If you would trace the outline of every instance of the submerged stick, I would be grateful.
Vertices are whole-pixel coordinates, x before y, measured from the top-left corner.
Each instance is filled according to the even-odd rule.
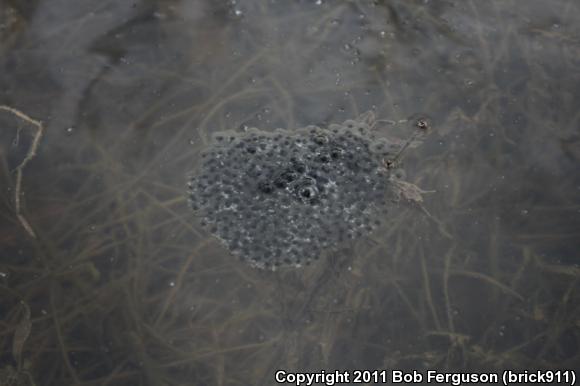
[[[21,300],[20,306],[22,311],[21,312],[20,320],[15,330],[13,338],[13,345],[12,354],[14,359],[17,364],[19,373],[22,370],[23,364],[22,357],[22,353],[26,342],[30,334],[32,325],[31,319],[31,313],[30,308],[27,303]]]
[[[34,135],[32,143],[25,157],[22,161],[16,168],[15,200],[15,212],[18,219],[21,224],[31,237],[36,238],[36,235],[29,223],[22,213],[22,208],[20,196],[22,189],[23,168],[34,158],[44,131],[44,128],[41,122],[32,118],[16,109],[5,105],[0,105],[0,109],[11,113],[23,120],[31,124],[37,128],[36,134]]]

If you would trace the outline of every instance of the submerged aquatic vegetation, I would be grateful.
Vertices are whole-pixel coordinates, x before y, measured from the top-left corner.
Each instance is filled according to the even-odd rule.
[[[16,325],[12,341],[12,357],[16,365],[4,364],[0,367],[0,385],[13,386],[33,386],[34,382],[31,375],[28,370],[30,362],[22,358],[22,353],[26,342],[30,334],[32,325],[30,318],[30,307],[24,302],[20,302],[20,318],[15,320]]]
[[[280,129],[268,132],[253,128],[241,133],[230,131],[215,133],[213,145],[203,154],[203,161],[197,174],[188,182],[190,205],[198,212],[203,224],[226,245],[232,253],[260,268],[274,268],[280,266],[301,266],[319,258],[323,252],[336,249],[344,239],[356,239],[368,234],[380,224],[394,198],[404,197],[419,202],[422,191],[410,183],[399,180],[399,160],[405,148],[417,145],[431,126],[425,118],[414,120],[415,127],[407,141],[377,137],[375,130],[377,123],[373,112],[368,112],[355,119],[326,127],[310,126],[293,131]]]

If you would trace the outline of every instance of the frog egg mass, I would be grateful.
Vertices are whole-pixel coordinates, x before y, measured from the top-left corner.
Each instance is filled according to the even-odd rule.
[[[389,204],[386,198],[393,185],[390,181],[391,170],[385,167],[384,159],[395,154],[400,147],[383,138],[376,138],[373,132],[374,116],[368,112],[359,119],[324,127],[310,126],[294,130],[263,131],[253,128],[243,133],[228,131],[216,133],[209,148],[203,153],[199,168],[188,184],[189,201],[204,226],[227,247],[232,254],[256,267],[273,269],[282,266],[301,266],[319,258],[322,253],[334,250],[348,239],[356,239],[368,234],[379,225]]]

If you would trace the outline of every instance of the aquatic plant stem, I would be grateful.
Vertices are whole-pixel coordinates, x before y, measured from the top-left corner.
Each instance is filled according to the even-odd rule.
[[[32,143],[25,157],[22,161],[16,168],[16,179],[14,200],[15,206],[15,212],[18,219],[21,224],[31,237],[36,238],[36,235],[29,222],[22,213],[22,209],[21,200],[23,171],[25,166],[35,157],[38,147],[44,131],[44,128],[41,122],[30,117],[17,109],[4,105],[0,105],[0,109],[11,113],[21,119],[31,124],[37,128],[36,134],[34,135]]]

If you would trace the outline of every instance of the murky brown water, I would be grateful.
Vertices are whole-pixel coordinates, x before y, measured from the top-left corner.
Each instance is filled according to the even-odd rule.
[[[0,0],[0,102],[42,122],[44,131],[36,156],[22,169],[22,213],[36,237],[16,217],[17,168],[32,145],[36,128],[6,109],[0,112],[0,348],[0,384],[75,385],[273,385],[275,371],[389,370],[490,371],[577,368],[579,363],[580,137],[580,4],[571,0],[478,1],[102,1],[39,0],[27,3]],[[385,225],[371,237],[351,244],[314,266],[299,270],[259,271],[237,261],[200,227],[187,205],[185,183],[214,131],[250,127],[271,129],[340,122],[372,109],[379,117],[397,121],[421,112],[430,115],[436,126],[424,145],[405,156],[406,179],[433,193],[425,195],[424,211],[404,205],[390,212]]]

